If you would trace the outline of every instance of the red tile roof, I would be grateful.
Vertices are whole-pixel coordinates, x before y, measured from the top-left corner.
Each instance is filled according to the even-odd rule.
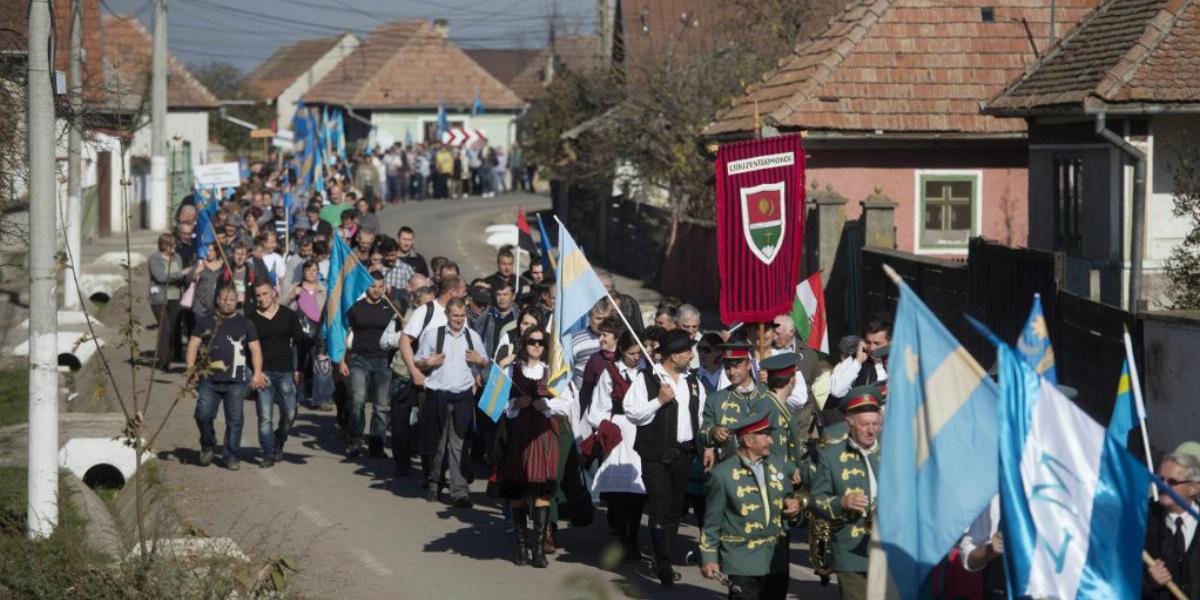
[[[448,40],[444,32],[423,21],[395,21],[376,28],[358,48],[329,73],[302,98],[308,103],[337,105],[365,109],[402,109],[435,107],[443,103],[448,107],[469,107],[474,103],[477,91],[486,109],[519,109],[524,103],[518,96]]]
[[[981,115],[979,106],[1036,60],[1047,41],[1049,11],[1044,2],[1033,0],[857,0],[832,19],[826,30],[802,45],[731,104],[705,131],[712,135],[741,135],[752,131],[755,102],[765,124],[781,128],[863,132],[1011,135],[1024,134],[1025,121]],[[1059,32],[1079,22],[1098,0],[1058,0],[1055,18]],[[985,9],[991,10],[995,20],[984,22]]]
[[[251,95],[261,100],[274,100],[317,62],[340,43],[344,34],[330,37],[299,41],[279,48],[267,59],[247,76],[247,88]]]
[[[106,106],[115,110],[136,110],[145,95],[148,102],[152,55],[152,37],[135,17],[106,15],[103,18],[103,50],[105,66],[105,88],[108,94]],[[172,55],[168,54],[167,104],[169,108],[187,108],[210,109],[219,107],[219,100],[202,84]]]
[[[596,35],[583,35],[581,36],[561,36],[556,39],[555,50],[558,60],[556,68],[578,74],[584,74],[602,66],[603,62],[600,53],[600,38]],[[532,101],[544,95],[546,83],[546,73],[549,62],[549,49],[540,49],[532,59],[528,61],[520,72],[510,80],[504,82],[509,88],[526,101]]]
[[[501,83],[508,85],[535,59],[542,55],[543,50],[536,48],[473,48],[463,50],[469,57],[486,70]]]
[[[1124,103],[1151,103],[1200,102],[1200,4],[1195,0],[1107,0],[1050,54],[988,104],[987,111],[1003,114],[1018,114],[1035,109],[1081,109],[1085,106],[1117,108]]]

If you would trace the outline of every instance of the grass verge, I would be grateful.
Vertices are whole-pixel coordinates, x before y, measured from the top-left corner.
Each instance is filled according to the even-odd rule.
[[[17,424],[26,423],[28,419],[28,371],[13,369],[0,370],[0,427]]]

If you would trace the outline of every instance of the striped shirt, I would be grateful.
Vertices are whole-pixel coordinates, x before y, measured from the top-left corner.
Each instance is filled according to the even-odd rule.
[[[588,327],[572,336],[573,376],[572,380],[576,389],[580,389],[587,363],[591,356],[600,350],[600,335],[594,332]]]

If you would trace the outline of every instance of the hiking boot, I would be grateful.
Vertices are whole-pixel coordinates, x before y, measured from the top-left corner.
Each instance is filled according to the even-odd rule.
[[[214,451],[211,449],[202,449],[199,454],[198,463],[201,466],[208,466],[212,463],[214,456]]]
[[[259,467],[263,469],[270,468],[275,465],[275,459],[271,456],[264,456],[259,462]]]
[[[347,457],[352,459],[360,457],[364,452],[365,448],[362,442],[353,442],[348,448],[346,453]]]
[[[240,461],[236,459],[227,460],[225,465],[228,470],[232,471],[236,471],[240,470]]]

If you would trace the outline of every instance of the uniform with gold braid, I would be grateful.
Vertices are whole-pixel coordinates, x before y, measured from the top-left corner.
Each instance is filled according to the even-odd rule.
[[[763,459],[761,482],[740,454],[735,454],[718,463],[710,473],[706,485],[706,513],[700,539],[701,563],[719,563],[722,572],[735,582],[742,578],[757,578],[752,584],[748,582],[740,590],[731,585],[730,598],[782,598],[786,596],[788,565],[788,529],[795,524],[795,519],[783,515],[785,500],[793,496],[789,465],[773,454]],[[752,432],[764,432],[774,428],[767,407],[762,405],[759,410],[730,425],[731,436]],[[758,587],[757,595],[751,590],[745,587]],[[769,584],[761,579],[771,576]]]

